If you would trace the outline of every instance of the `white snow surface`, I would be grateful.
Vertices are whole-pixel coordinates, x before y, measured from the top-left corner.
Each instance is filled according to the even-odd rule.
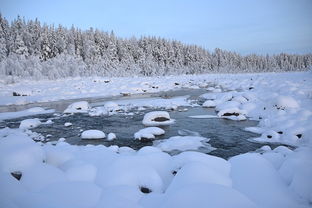
[[[43,108],[39,107],[33,107],[35,108],[30,108],[25,110],[13,112],[6,112],[0,113],[0,121],[2,120],[18,118],[20,117],[36,115],[41,114],[46,114],[55,112],[55,110],[51,109],[47,110]]]
[[[144,116],[142,123],[146,126],[161,126],[173,124],[176,121],[173,119],[171,119],[169,113],[165,111],[151,111],[153,112],[146,113]],[[156,119],[159,118],[163,118],[168,120],[161,121],[157,121]]]
[[[255,152],[238,155],[226,160],[199,152],[187,151],[172,156],[163,151],[178,149],[183,150],[196,149],[203,145],[204,137],[188,136],[180,136],[166,140],[152,147],[144,147],[137,151],[127,147],[95,145],[77,146],[61,141],[54,144],[49,143],[34,142],[29,129],[0,129],[0,207],[13,208],[61,207],[74,208],[129,207],[221,207],[310,208],[312,203],[312,125],[312,72],[293,73],[244,74],[232,75],[206,75],[194,76],[139,78],[111,78],[109,83],[93,82],[91,78],[82,78],[53,81],[29,82],[0,86],[0,105],[18,104],[84,97],[116,95],[125,91],[132,93],[164,91],[176,88],[174,82],[182,83],[177,87],[199,87],[206,83],[214,83],[207,93],[201,96],[202,99],[214,101],[219,111],[234,108],[247,118],[260,121],[258,126],[246,129],[261,134],[260,138],[253,138],[258,142],[270,142],[290,144],[297,148],[291,149],[282,146],[272,149],[266,146]],[[40,92],[28,96],[12,97],[12,91],[28,88],[30,93],[39,88]],[[20,180],[15,179],[10,173],[19,171],[22,175]],[[145,189],[152,192],[147,194],[140,191]],[[86,105],[84,112],[89,112],[90,108]]]
[[[37,118],[33,118],[35,119],[26,119],[21,121],[19,128],[22,129],[27,129],[34,128],[42,124],[40,120]]]
[[[143,129],[142,129],[135,133],[134,136],[135,139],[141,140],[142,138],[147,139],[155,139],[155,136],[157,136],[165,134],[165,131],[162,129],[158,127],[148,127]]]
[[[111,140],[117,139],[117,138],[116,134],[111,132],[111,134],[110,132],[107,136],[107,140],[109,141],[113,141]]]
[[[209,139],[204,137],[198,136],[173,136],[175,137],[170,137],[170,138],[158,141],[155,141],[155,145],[158,149],[159,148],[164,151],[169,152],[175,150],[183,151],[190,150],[196,150],[201,147],[205,146],[206,145],[202,142],[207,142],[210,140]]]
[[[83,131],[81,134],[81,138],[84,139],[101,139],[106,137],[105,133],[103,131],[97,130],[85,130],[87,131]]]

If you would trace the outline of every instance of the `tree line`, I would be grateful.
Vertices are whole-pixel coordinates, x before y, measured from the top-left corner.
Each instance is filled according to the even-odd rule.
[[[228,51],[217,48],[212,52],[196,45],[184,44],[179,41],[155,37],[127,38],[119,38],[112,32],[105,32],[95,29],[82,30],[73,26],[69,28],[58,26],[42,24],[37,19],[27,21],[19,16],[10,23],[0,14],[0,77],[43,79],[54,79],[79,76],[128,76],[133,75],[144,76],[213,73],[267,72],[286,71],[297,71],[308,70],[312,65],[312,54],[299,55],[282,53],[274,55],[262,55],[252,54],[243,56],[235,52]]]

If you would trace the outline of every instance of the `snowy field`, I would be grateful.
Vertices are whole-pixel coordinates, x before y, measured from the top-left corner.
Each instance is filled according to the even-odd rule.
[[[0,118],[4,123],[9,119],[27,116],[33,116],[20,122],[19,128],[0,128],[0,208],[61,208],[140,207],[154,208],[159,207],[227,207],[299,208],[312,207],[312,72],[300,72],[295,73],[242,74],[230,75],[199,75],[144,78],[83,78],[37,82],[27,81],[10,85],[0,85],[0,103],[2,111]],[[31,130],[41,125],[53,125],[53,120],[43,121],[35,117],[39,114],[53,114],[56,110],[37,107],[16,112],[4,112],[13,105],[46,102],[79,98],[61,112],[56,112],[63,116],[79,113],[85,114],[96,119],[121,114],[131,115],[135,110],[156,109],[145,114],[142,120],[142,129],[133,133],[133,140],[149,140],[154,141],[153,146],[146,146],[136,151],[128,147],[93,145],[78,146],[67,143],[65,137],[51,143],[44,138],[38,139],[38,134]],[[163,127],[180,122],[170,117],[170,112],[184,110],[185,106],[215,109],[217,115],[203,114],[190,116],[190,119],[227,119],[241,122],[248,119],[259,121],[258,125],[244,129],[261,135],[248,140],[259,143],[272,143],[281,145],[273,149],[266,145],[256,151],[234,156],[227,160],[207,154],[193,151],[208,143],[210,139],[197,135],[178,135],[162,140],[155,140],[159,135],[167,135]],[[95,97],[127,96],[183,89],[201,89],[205,92],[195,98],[185,96],[170,98],[128,99],[110,101],[94,106],[83,99]],[[118,132],[104,132],[97,129],[89,129],[81,132],[81,140],[118,140]],[[168,154],[170,150],[181,150],[177,155]],[[63,125],[68,128],[74,124],[67,122]]]

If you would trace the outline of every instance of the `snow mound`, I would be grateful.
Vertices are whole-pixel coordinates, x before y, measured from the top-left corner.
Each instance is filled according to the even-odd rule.
[[[198,162],[192,162],[185,165],[179,170],[177,172],[173,180],[170,185],[166,191],[167,193],[171,192],[175,192],[182,188],[182,187],[191,185],[196,184],[201,184],[206,183],[217,184],[226,186],[231,187],[232,183],[230,178],[229,175],[223,174],[216,171],[204,163]]]
[[[60,169],[64,171],[67,177],[70,181],[87,181],[91,182],[95,180],[97,172],[97,168],[94,165],[86,163],[80,160],[77,160],[73,159],[75,160],[70,160],[64,163],[60,166]]]
[[[71,124],[73,123],[68,122],[64,123],[65,128],[66,127],[69,127],[73,125]]]
[[[106,137],[105,133],[99,130],[85,130],[87,131],[83,131],[81,135],[81,138],[84,139],[101,139]]]
[[[190,118],[201,119],[207,119],[218,118],[218,116],[214,115],[195,115],[191,116],[187,116]]]
[[[109,101],[104,104],[104,108],[109,112],[112,112],[117,111],[121,109],[118,104],[112,101]]]
[[[69,105],[64,111],[64,113],[87,113],[91,108],[88,102],[86,101],[78,101],[80,102],[76,102]]]
[[[37,118],[33,118],[35,119],[26,119],[21,121],[19,128],[22,129],[27,129],[34,128],[40,125],[41,125],[41,121]]]
[[[156,126],[169,125],[174,123],[176,121],[173,119],[171,119],[169,113],[165,111],[154,111],[145,114],[142,123],[146,126]]]
[[[205,183],[198,183],[183,187],[175,192],[166,195],[165,199],[161,207],[168,208],[177,207],[181,208],[198,207],[198,208],[203,207],[219,207],[225,208],[242,207],[255,208],[257,207],[254,202],[247,198],[245,195],[230,187],[217,184]]]
[[[6,128],[1,130],[0,131],[0,171],[8,172],[21,171],[25,170],[29,168],[38,163],[42,163],[45,159],[45,155],[44,152],[39,144],[34,142],[28,135],[20,130],[15,130]],[[2,137],[1,133],[7,136]]]
[[[155,139],[155,136],[161,135],[165,134],[165,131],[162,129],[158,127],[149,127],[142,129],[137,132],[134,134],[134,138],[139,140],[144,139]]]
[[[210,108],[216,107],[216,103],[212,100],[209,100],[205,101],[202,105],[203,107]]]
[[[21,178],[20,183],[28,189],[32,191],[39,191],[43,188],[51,184],[59,182],[66,182],[67,180],[65,175],[64,172],[57,168],[51,165],[42,163],[41,164],[37,164],[33,167],[27,170],[23,171],[23,174]]]
[[[111,141],[117,138],[115,133],[109,133],[107,136],[107,140],[110,141]]]
[[[245,120],[247,119],[245,115],[246,115],[246,111],[242,110],[238,108],[227,108],[229,109],[224,109],[219,111],[217,115],[218,115],[218,117],[224,118],[232,120]]]
[[[298,103],[293,97],[289,96],[278,96],[276,100],[276,107],[280,109],[297,108],[299,108],[299,104]]]
[[[208,138],[197,136],[174,136],[164,140],[159,141],[155,141],[155,145],[158,149],[159,148],[164,151],[169,152],[175,150],[183,151],[190,150],[196,150],[201,147],[203,147],[205,146],[203,142],[208,142],[209,140]]]

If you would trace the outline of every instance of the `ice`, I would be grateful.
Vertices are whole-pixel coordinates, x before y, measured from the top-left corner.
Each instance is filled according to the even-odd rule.
[[[19,128],[22,129],[27,129],[34,128],[40,125],[41,125],[41,121],[37,118],[33,118],[35,119],[26,119],[21,121]]]
[[[46,114],[55,112],[56,111],[52,109],[48,110],[44,110],[46,109],[39,107],[35,107],[26,110],[13,112],[8,112],[0,113],[0,120],[12,119],[21,117],[35,115],[42,114]]]
[[[137,132],[134,134],[134,138],[140,140],[144,138],[145,139],[155,139],[155,136],[157,136],[165,134],[165,131],[163,129],[156,127],[148,127],[143,129],[142,129]]]
[[[105,133],[99,130],[85,130],[87,131],[83,131],[81,135],[81,138],[84,139],[101,139],[106,137]]]
[[[111,141],[117,138],[115,133],[109,133],[107,136],[107,140],[110,141]]]
[[[193,116],[189,116],[187,117],[198,119],[205,119],[218,118],[216,115],[195,115]]]
[[[175,150],[185,151],[188,150],[196,150],[201,147],[202,147],[206,146],[202,143],[204,142],[208,142],[210,140],[206,138],[198,136],[174,136],[164,140],[159,141],[155,141],[155,145],[156,147],[161,149],[161,150],[169,152]]]
[[[69,105],[64,111],[64,113],[87,113],[91,108],[88,102],[86,101],[78,101],[80,102],[76,102]]]
[[[146,126],[156,126],[169,125],[174,123],[176,121],[173,119],[171,119],[169,113],[165,111],[154,111],[145,114],[142,123]]]

